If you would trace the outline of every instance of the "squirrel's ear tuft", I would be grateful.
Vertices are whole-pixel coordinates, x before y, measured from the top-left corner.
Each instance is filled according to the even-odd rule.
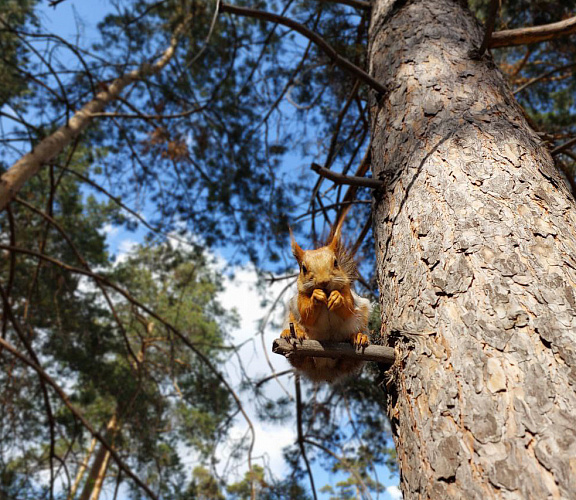
[[[343,224],[348,212],[351,208],[352,204],[348,204],[342,211],[339,215],[337,220],[330,233],[331,237],[327,246],[336,254],[341,248],[341,233]]]
[[[291,241],[292,252],[298,263],[301,264],[304,256],[304,251],[296,242],[291,228],[289,228],[290,233]]]
[[[341,245],[341,231],[344,219],[342,216],[334,228],[332,232],[331,240],[329,242],[327,246],[335,253],[337,252]]]

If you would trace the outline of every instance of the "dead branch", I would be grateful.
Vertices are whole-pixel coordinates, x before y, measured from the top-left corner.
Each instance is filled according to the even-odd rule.
[[[291,342],[283,338],[274,340],[272,350],[274,353],[284,355],[285,357],[296,356],[307,356],[340,359],[342,358],[378,362],[390,366],[394,363],[395,359],[394,349],[389,347],[382,346],[370,345],[360,350],[348,343],[343,343],[309,340],[299,341],[295,340]]]
[[[303,25],[289,18],[272,13],[243,7],[240,7],[222,3],[220,6],[220,12],[236,14],[274,22],[288,27],[299,33],[313,42],[338,66],[359,78],[380,94],[385,94],[386,90],[384,86],[373,78],[363,70],[338,54],[334,48],[315,32],[310,30]]]
[[[343,184],[361,187],[368,187],[372,189],[379,189],[383,187],[384,183],[382,180],[362,177],[348,176],[336,173],[313,162],[311,169],[321,176],[329,179],[338,184]]]
[[[363,0],[321,0],[319,1],[342,4],[363,10],[368,11],[372,8],[370,2]]]
[[[559,22],[538,26],[500,31],[492,34],[489,44],[489,48],[495,48],[522,45],[549,40],[576,33],[576,16]]]
[[[554,156],[565,151],[570,148],[576,144],[576,138],[574,138],[558,146],[551,150],[551,155]]]
[[[486,23],[485,30],[485,34],[481,45],[478,51],[478,56],[482,56],[488,47],[492,38],[496,20],[500,6],[500,0],[491,0],[488,13],[488,17]]]

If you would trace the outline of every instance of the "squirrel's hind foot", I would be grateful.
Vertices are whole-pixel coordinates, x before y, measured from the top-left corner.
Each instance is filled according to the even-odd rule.
[[[369,339],[367,335],[360,332],[352,334],[351,333],[350,340],[351,344],[355,347],[358,348],[362,348],[366,347],[370,344]]]
[[[293,325],[294,335],[289,328],[282,331],[281,337],[287,340],[294,339],[294,338],[300,341],[308,339],[308,337],[304,329],[303,329],[298,325],[294,323],[291,323],[292,327]]]

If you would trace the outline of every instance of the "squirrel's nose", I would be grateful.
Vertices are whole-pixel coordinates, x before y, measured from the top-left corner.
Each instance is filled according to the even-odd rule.
[[[328,281],[320,281],[316,283],[318,288],[326,289],[328,286],[330,282]]]

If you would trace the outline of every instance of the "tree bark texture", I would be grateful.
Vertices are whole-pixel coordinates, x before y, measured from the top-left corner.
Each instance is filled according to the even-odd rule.
[[[386,344],[397,348],[397,363],[390,372],[388,408],[398,452],[404,498],[457,499],[519,499],[576,498],[576,206],[565,182],[555,168],[549,152],[529,125],[489,54],[477,61],[469,55],[481,45],[484,30],[462,4],[454,0],[374,1],[370,35],[370,73],[388,88],[388,93],[373,103],[371,116],[373,131],[372,159],[374,177],[386,181],[386,187],[373,205],[378,273]]]

